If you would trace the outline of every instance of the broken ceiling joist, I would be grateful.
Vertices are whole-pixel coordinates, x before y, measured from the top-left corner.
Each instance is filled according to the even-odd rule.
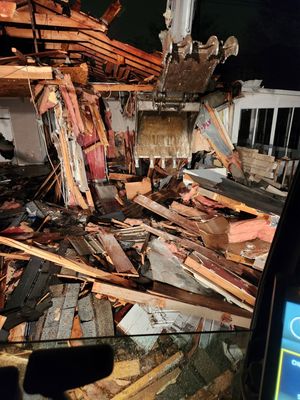
[[[53,75],[52,68],[48,66],[23,66],[9,65],[0,66],[0,79],[29,79],[33,80],[40,79],[52,79]]]

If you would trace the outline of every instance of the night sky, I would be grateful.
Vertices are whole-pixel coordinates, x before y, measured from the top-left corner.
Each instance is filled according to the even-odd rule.
[[[228,81],[254,79],[262,79],[264,87],[283,89],[300,90],[300,0],[198,0],[193,28],[193,38],[205,42],[212,35],[217,35],[219,39],[225,40],[229,35],[234,35],[239,39],[240,51],[237,57],[230,57],[225,64],[218,67],[215,72],[221,75],[223,81]],[[166,5],[166,0],[122,0],[123,8],[120,15],[111,25],[109,31],[109,37],[129,43],[148,52],[162,49],[157,35],[164,27],[164,20],[162,16]],[[111,0],[82,0],[82,11],[87,12],[96,17],[100,17]]]

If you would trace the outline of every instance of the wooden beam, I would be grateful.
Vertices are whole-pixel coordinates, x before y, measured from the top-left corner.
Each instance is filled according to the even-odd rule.
[[[106,33],[107,29],[107,26],[101,22],[101,21],[82,12],[74,11],[76,10],[71,10],[71,16],[65,18],[90,27],[96,30],[100,30]],[[45,10],[47,15],[59,15],[63,14],[62,6],[55,2],[51,0],[34,0],[36,7],[37,12],[44,14]]]
[[[152,294],[141,292],[135,290],[127,289],[104,283],[95,282],[93,285],[92,291],[96,293],[115,298],[134,304],[138,304],[147,305],[164,309],[172,310],[180,312],[184,314],[193,315],[199,317],[203,317],[220,321],[224,318],[224,312],[216,310],[212,310],[211,308],[202,306],[197,306],[179,301],[167,298]],[[246,328],[250,328],[251,318],[242,317],[231,314],[230,316],[233,325]]]
[[[104,72],[102,70],[102,65],[108,62],[112,64],[117,62],[116,56],[112,53],[107,52],[107,54],[101,53],[90,48],[88,44],[84,42],[77,43],[72,43],[68,44],[68,51],[72,52],[73,51],[80,52],[88,57],[94,59],[97,63],[97,68],[101,69],[101,74],[105,76]],[[127,66],[127,70],[129,70],[143,77],[148,77],[149,73],[140,69],[131,66]],[[50,49],[54,49],[61,44],[57,42],[47,41],[45,44],[45,48]]]
[[[0,244],[20,250],[27,254],[41,258],[62,266],[73,271],[86,275],[93,278],[101,279],[120,284],[125,284],[125,286],[128,286],[128,281],[122,278],[103,271],[99,269],[92,267],[87,264],[70,259],[54,253],[49,252],[45,250],[20,242],[16,240],[5,237],[0,237]]]
[[[45,66],[37,67],[39,66],[24,66],[6,65],[2,66],[1,64],[0,69],[0,79],[29,79],[33,80],[40,79],[53,79],[52,69],[51,67]]]
[[[111,23],[120,13],[122,9],[122,4],[121,6],[120,0],[114,0],[108,7],[104,13],[101,17],[101,19],[107,26],[111,24]]]
[[[191,254],[193,255],[187,257],[184,263],[190,268],[198,274],[203,276],[214,283],[215,285],[219,286],[239,299],[253,306],[254,306],[257,292],[256,286],[250,284],[246,281],[232,273],[221,268],[217,265],[213,263],[202,263],[201,256],[197,257],[196,253]]]
[[[260,211],[260,210],[254,208],[246,205],[246,204],[239,201],[226,196],[204,188],[199,185],[196,192],[200,194],[223,205],[237,212],[243,211],[247,213],[268,219],[269,215]],[[194,180],[192,175],[184,174],[183,179],[192,183],[199,184],[195,178]]]
[[[0,256],[1,257],[3,257],[7,259],[18,260],[29,260],[30,258],[31,257],[27,254],[17,253],[2,253],[1,251]]]
[[[84,153],[87,154],[92,151],[98,147],[102,146],[104,145],[99,142],[97,142],[92,145],[88,146],[88,147],[83,149]]]
[[[120,91],[133,92],[151,92],[155,89],[153,85],[148,85],[136,84],[138,85],[131,84],[107,83],[90,83],[94,90],[94,91],[99,92],[116,92]]]
[[[127,54],[131,54],[148,61],[158,66],[161,68],[162,61],[161,57],[155,54],[149,54],[142,50],[138,49],[133,46],[111,39],[106,35],[100,32],[96,32],[92,35],[97,39],[102,40],[116,48],[115,52],[119,53],[118,49],[119,50],[124,50]],[[79,22],[91,24],[95,27],[102,23],[101,22],[83,13],[77,13],[73,11],[71,13],[71,18]],[[35,4],[40,6],[45,7],[49,10],[53,10],[54,7],[58,11],[57,3],[55,3],[55,7],[51,0],[35,0]],[[106,30],[106,25],[102,24],[105,28]],[[62,13],[62,9],[58,12]]]
[[[152,288],[147,290],[148,293],[154,294],[160,296],[187,303],[199,306],[204,306],[212,309],[213,310],[221,311],[225,313],[245,317],[251,318],[251,313],[248,311],[228,302],[224,301],[220,296],[213,295],[208,295],[198,294],[186,291],[186,290],[171,286],[171,285],[154,281]]]
[[[82,63],[82,64],[75,66],[68,66],[64,65],[58,67],[61,72],[65,75],[65,74],[69,74],[73,83],[81,84],[82,85],[86,85],[88,80],[88,67],[86,63]]]
[[[99,26],[92,26],[83,21],[79,22],[65,16],[61,15],[43,14],[37,13],[35,14],[36,26],[58,27],[61,29],[67,28],[71,28],[79,30],[91,30],[96,31],[103,32],[103,28],[100,23]],[[19,11],[10,17],[5,17],[0,15],[0,22],[6,23],[13,24],[31,25],[30,14],[31,13],[23,11]]]
[[[41,58],[46,57],[61,56],[69,54],[67,53],[69,52],[58,50],[52,50],[50,51],[46,51],[35,53],[24,54],[23,56],[27,59],[27,57],[31,58],[33,57],[37,57]],[[0,64],[10,63],[11,62],[17,61],[21,58],[20,57],[19,55],[14,55],[16,56],[2,57],[0,59]],[[14,48],[12,48],[12,52],[15,53]]]
[[[159,215],[180,226],[188,231],[200,236],[200,233],[196,223],[181,216],[169,209],[142,195],[138,195],[133,201],[143,207]]]
[[[130,398],[155,381],[166,374],[168,372],[180,363],[183,359],[184,354],[182,352],[178,352],[169,358],[150,371],[135,382],[130,385],[124,390],[113,397],[112,400],[126,400]]]
[[[158,76],[161,70],[161,66],[148,61],[146,57],[147,53],[145,53],[145,59],[140,58],[121,49],[116,48],[113,44],[114,41],[110,41],[103,33],[101,37],[101,40],[85,33],[80,31],[76,32],[72,31],[56,30],[49,30],[39,29],[40,39],[53,41],[69,41],[85,43],[85,46],[102,54],[109,54],[112,58],[112,54],[119,55],[124,57],[124,62],[130,66],[132,66],[151,74]],[[31,30],[27,29],[11,27],[5,27],[6,31],[9,36],[27,38],[33,38],[33,34]],[[115,64],[117,61],[117,57],[115,57]]]

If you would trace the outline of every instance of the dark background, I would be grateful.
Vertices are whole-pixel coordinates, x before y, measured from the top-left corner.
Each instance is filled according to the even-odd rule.
[[[193,27],[193,39],[206,42],[210,35],[217,35],[219,39],[225,40],[229,35],[237,36],[240,46],[238,57],[230,57],[224,65],[220,65],[216,70],[216,74],[220,74],[223,81],[262,79],[264,87],[282,89],[300,90],[300,0],[198,0],[196,10]],[[123,9],[120,14],[111,25],[109,29],[109,36],[133,45],[148,52],[161,51],[161,46],[158,36],[159,32],[165,28],[163,15],[166,5],[166,0],[122,0]],[[82,11],[87,12],[96,17],[101,17],[106,7],[110,4],[110,0],[82,0]]]

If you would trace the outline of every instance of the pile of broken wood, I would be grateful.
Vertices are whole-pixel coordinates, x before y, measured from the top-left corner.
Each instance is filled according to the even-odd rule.
[[[174,176],[158,191],[150,192],[145,195],[139,194],[139,182],[117,183],[114,190],[127,191],[133,198],[122,205],[116,201],[116,209],[102,215],[68,209],[36,200],[23,204],[14,200],[3,202],[0,213],[2,224],[0,240],[1,248],[1,312],[2,338],[10,337],[14,340],[14,327],[23,322],[38,321],[27,325],[22,338],[51,339],[77,337],[108,336],[118,332],[129,334],[140,333],[153,333],[196,330],[201,317],[219,321],[228,326],[249,327],[259,279],[275,230],[282,203],[273,197],[257,190],[255,198],[249,197],[253,190],[232,181],[210,170],[187,171],[181,180]],[[155,312],[159,320],[166,310],[176,311],[169,322],[162,323],[159,330],[152,331],[150,321],[148,330],[132,326],[129,321],[148,316]],[[108,201],[104,197],[103,206]],[[132,193],[134,187],[137,195]],[[126,173],[123,179],[128,180]]]

